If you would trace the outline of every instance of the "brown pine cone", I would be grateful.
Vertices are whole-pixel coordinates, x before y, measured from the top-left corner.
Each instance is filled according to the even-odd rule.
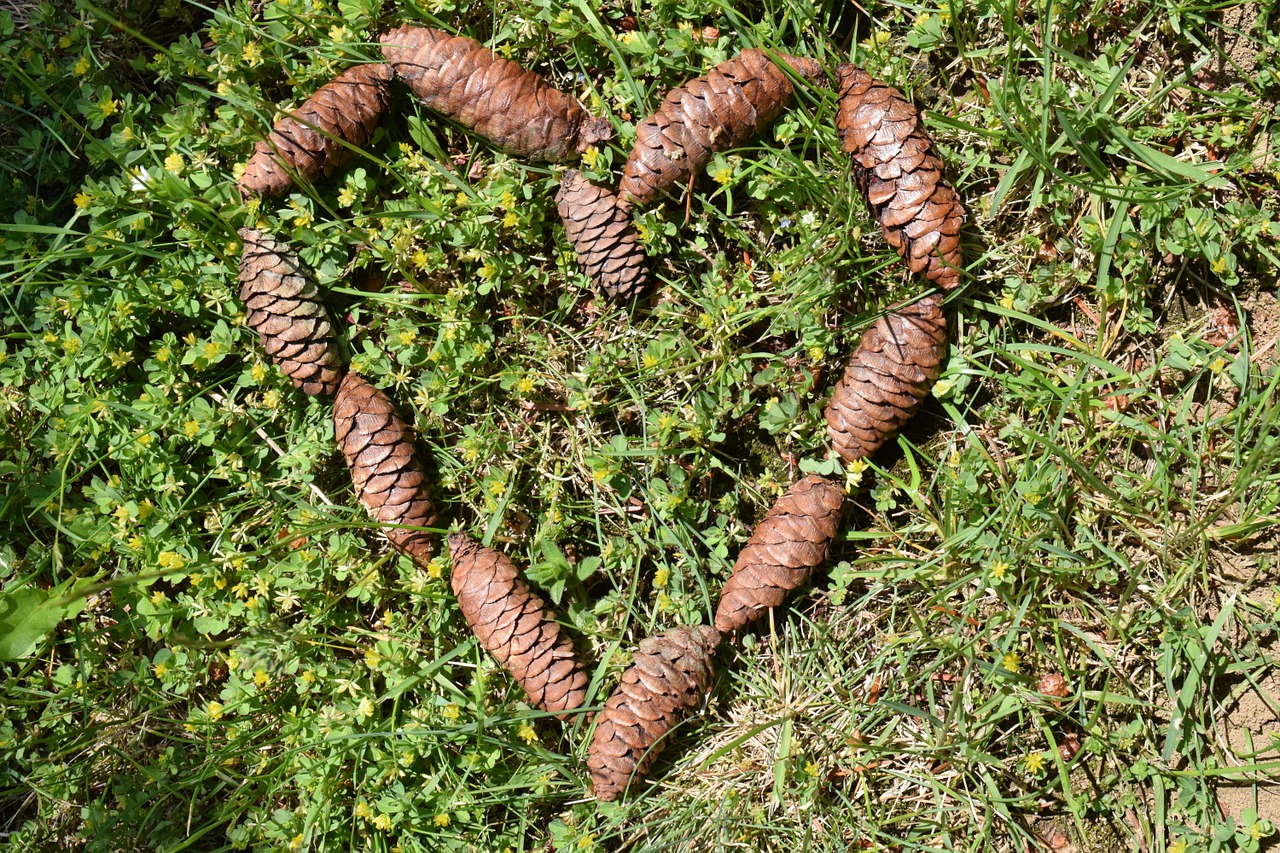
[[[642,639],[631,667],[623,673],[620,683],[601,713],[589,748],[588,763],[596,796],[602,800],[614,800],[624,792],[633,778],[638,779],[646,774],[664,747],[663,738],[677,724],[701,705],[713,678],[712,657],[721,637],[712,627],[699,626],[694,628],[676,627],[659,636]]]
[[[682,186],[709,164],[714,153],[743,145],[777,117],[793,95],[794,88],[786,73],[763,50],[749,49],[668,93],[659,109],[636,129],[636,142],[626,162],[618,194],[623,207],[647,207],[674,187]],[[777,58],[791,66],[795,73],[813,82],[822,79],[823,71],[814,60],[777,53]]]
[[[386,534],[393,547],[422,564],[430,560],[432,533],[405,528],[435,526],[436,513],[425,484],[424,469],[416,453],[414,433],[395,411],[390,399],[354,370],[343,378],[334,401],[333,420],[335,437],[350,471],[357,496],[376,521],[385,524],[406,526],[386,529]]]
[[[610,190],[589,182],[578,170],[569,170],[564,174],[556,198],[557,208],[569,240],[578,256],[579,262],[598,289],[609,298],[626,300],[643,293],[650,284],[645,252],[628,214],[619,207],[616,196]]]
[[[836,123],[845,149],[853,159],[854,176],[886,238],[913,271],[947,289],[959,286],[961,261],[960,231],[966,213],[953,187],[945,180],[941,161],[915,107],[897,90],[873,78],[861,69],[846,63],[838,68],[840,97]]]
[[[451,584],[465,619],[482,646],[506,669],[524,689],[533,705],[565,719],[568,711],[581,707],[585,703],[588,678],[576,658],[571,640],[561,629],[543,600],[528,588],[511,560],[500,552],[480,545],[462,533],[452,533],[447,539],[453,562]]]
[[[333,331],[310,270],[285,245],[249,227],[238,232],[244,242],[239,270],[240,298],[246,308],[246,322],[258,335],[269,356],[298,388],[311,395],[334,396],[345,371],[345,365],[333,339]]]
[[[404,26],[381,35],[384,57],[428,107],[484,137],[508,153],[535,160],[554,162],[575,159],[590,146],[609,140],[614,133],[607,119],[593,117],[577,100],[551,87],[542,76],[500,57],[474,40],[434,29]]]
[[[294,175],[300,175],[310,181],[329,176],[348,159],[352,152],[343,142],[359,147],[368,142],[388,104],[393,71],[385,64],[356,66],[344,72],[318,90],[294,113],[278,121],[267,139],[257,142],[238,184],[242,196],[259,195],[273,198],[283,195],[295,186]]]
[[[722,633],[731,634],[749,625],[767,609],[780,605],[791,592],[806,582],[812,570],[826,559],[829,545],[837,531],[845,495],[842,486],[812,473],[794,484],[775,504],[757,526],[739,555],[732,573],[722,591],[715,618],[715,626]]]
[[[835,390],[825,411],[828,435],[835,450],[848,461],[868,456],[886,442],[912,417],[940,374],[947,347],[946,323],[940,295],[934,294],[880,318],[866,331]]]

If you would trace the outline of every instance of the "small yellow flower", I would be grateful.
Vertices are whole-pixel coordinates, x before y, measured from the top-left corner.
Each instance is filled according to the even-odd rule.
[[[85,191],[80,191],[74,198],[74,203],[77,208],[82,210],[87,208],[93,203],[93,196]]]
[[[1011,567],[1005,560],[997,560],[990,564],[988,571],[989,575],[994,581],[999,582],[1003,581],[1007,576]]]
[[[81,57],[76,63],[73,70],[76,76],[84,76],[90,69],[90,63],[87,57]],[[51,70],[49,73],[53,73]]]
[[[869,48],[874,50],[882,47],[890,41],[891,37],[890,33],[886,31],[879,31],[864,41],[864,44]]]
[[[368,696],[361,699],[358,707],[357,714],[361,720],[371,717],[374,713],[375,707],[373,702]]]
[[[259,668],[254,671],[253,679],[256,686],[260,689],[265,688],[270,682],[270,676],[263,668]]]
[[[595,169],[599,162],[600,152],[598,148],[594,145],[587,148],[581,157],[581,162],[589,169]]]
[[[183,568],[186,564],[183,556],[174,551],[166,550],[161,553],[157,559],[161,568],[174,570]]]
[[[446,719],[452,722],[456,722],[460,717],[460,707],[455,703],[449,703],[441,712],[442,716]]]
[[[1001,298],[999,304],[1007,310],[1012,310],[1014,307],[1015,298],[1013,293],[1005,293]]]
[[[367,649],[364,653],[364,661],[367,667],[372,670],[377,670],[382,660],[382,656],[380,652],[375,649]]]
[[[224,710],[224,707],[222,703],[215,701],[211,701],[207,707],[207,712],[208,716],[211,721],[217,721],[222,719]]]
[[[731,182],[734,176],[734,171],[732,167],[728,166],[723,166],[714,173],[713,178],[717,183],[723,186]]]
[[[117,113],[120,105],[118,101],[110,96],[108,96],[99,101],[99,108],[104,116],[110,116]]]
[[[379,814],[374,821],[375,828],[384,832],[390,829],[392,825],[391,818],[385,814]]]
[[[514,228],[520,224],[520,219],[517,213],[513,211],[508,211],[504,216],[502,222],[503,227],[510,229]]]
[[[166,157],[164,161],[164,168],[168,171],[176,175],[181,174],[185,165],[185,161],[181,154],[174,152]]]
[[[200,425],[198,421],[193,419],[188,421],[183,424],[183,432],[186,438],[191,439],[200,433]]]
[[[1020,671],[1022,666],[1022,660],[1021,655],[1017,652],[1011,652],[1006,654],[1002,657],[1001,664],[1003,668],[1012,673],[1016,673]]]
[[[289,847],[290,850],[300,850],[304,841],[304,835],[300,832],[290,840]]]
[[[641,358],[642,366],[646,369],[652,369],[656,367],[658,363],[658,359],[654,354],[646,352]]]
[[[659,589],[666,588],[669,582],[669,570],[665,568],[660,568],[655,573],[653,583],[654,586]]]
[[[432,580],[438,580],[442,578],[444,567],[444,562],[442,558],[436,557],[431,560],[427,566],[427,576]]]
[[[362,819],[368,820],[373,817],[373,811],[367,802],[361,801],[355,806],[354,813],[355,817]]]
[[[532,744],[538,741],[539,737],[535,729],[527,722],[522,722],[518,729],[517,736],[527,744]]]
[[[162,680],[168,671],[167,665],[163,663],[155,663],[152,668],[155,677]]]
[[[349,207],[355,202],[355,192],[351,187],[345,186],[340,190],[337,199],[340,206]]]
[[[434,818],[434,824],[438,827],[448,827],[451,822],[451,816],[447,813],[436,814]]]
[[[1034,752],[1023,757],[1022,762],[1026,771],[1032,775],[1037,775],[1045,768],[1045,757],[1043,752]]]
[[[260,362],[254,364],[250,370],[251,376],[255,382],[261,382],[266,376],[266,367]]]
[[[167,600],[167,595],[164,591],[156,590],[150,597],[151,604],[157,607],[159,607],[163,605]]]
[[[255,42],[250,42],[243,47],[241,58],[248,66],[255,66],[262,61],[262,54],[261,47]]]
[[[517,382],[516,387],[517,392],[522,395],[529,395],[536,388],[536,382],[532,376],[525,375]]]

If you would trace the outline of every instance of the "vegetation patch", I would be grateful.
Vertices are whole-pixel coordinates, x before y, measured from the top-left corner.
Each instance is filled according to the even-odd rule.
[[[1269,6],[1243,3],[806,3],[794,0],[560,4],[279,0],[263,4],[66,3],[0,3],[0,836],[11,849],[679,850],[1252,851],[1274,848],[1280,803],[1280,689],[1275,680],[1280,584],[1274,541],[1280,510],[1277,98],[1280,38]],[[860,337],[893,307],[935,291],[911,275],[867,204],[837,129],[838,93],[787,74],[791,103],[760,136],[717,150],[635,220],[627,251],[643,251],[649,295],[632,303],[598,296],[556,214],[564,165],[525,162],[438,116],[396,83],[385,119],[271,202],[240,195],[245,165],[275,124],[349,67],[383,61],[379,36],[407,24],[474,38],[604,117],[578,165],[584,185],[617,187],[630,149],[668,92],[749,48],[818,62],[827,76],[850,60],[921,108],[945,175],[968,212],[937,385],[901,434],[870,456],[847,462],[829,451],[823,410]],[[442,526],[509,554],[586,663],[586,707],[556,720],[483,649],[450,589],[450,557],[370,518],[335,439],[330,400],[306,396],[265,355],[272,334],[240,302],[241,228],[285,246],[314,276],[316,329],[402,417]],[[644,671],[638,641],[712,621],[720,592],[757,521],[807,474],[844,479],[852,488],[827,561],[787,606],[762,614],[740,646],[688,664],[709,703],[660,735],[649,778],[612,803],[588,796],[591,720],[620,681]],[[326,353],[294,376],[323,385]]]

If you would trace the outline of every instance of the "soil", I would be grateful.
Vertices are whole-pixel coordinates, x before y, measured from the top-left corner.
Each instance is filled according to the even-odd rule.
[[[1274,761],[1280,757],[1280,672],[1273,671],[1259,679],[1256,685],[1249,685],[1239,697],[1224,706],[1217,728],[1222,744],[1238,757],[1241,764]],[[1245,809],[1254,809],[1261,816],[1275,821],[1280,820],[1280,778],[1273,777],[1270,785],[1220,785],[1217,792],[1219,803],[1224,813],[1238,819]],[[1273,837],[1267,849],[1280,849],[1280,843]]]
[[[1244,302],[1243,306],[1248,313],[1250,334],[1255,368],[1263,370],[1280,362],[1280,353],[1277,342],[1280,337],[1280,304],[1275,293],[1270,291],[1261,291]]]

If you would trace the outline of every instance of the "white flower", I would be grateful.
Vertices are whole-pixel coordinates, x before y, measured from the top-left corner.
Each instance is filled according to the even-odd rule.
[[[151,185],[152,179],[148,171],[145,167],[139,167],[134,174],[131,183],[131,190],[135,192],[145,192]]]

